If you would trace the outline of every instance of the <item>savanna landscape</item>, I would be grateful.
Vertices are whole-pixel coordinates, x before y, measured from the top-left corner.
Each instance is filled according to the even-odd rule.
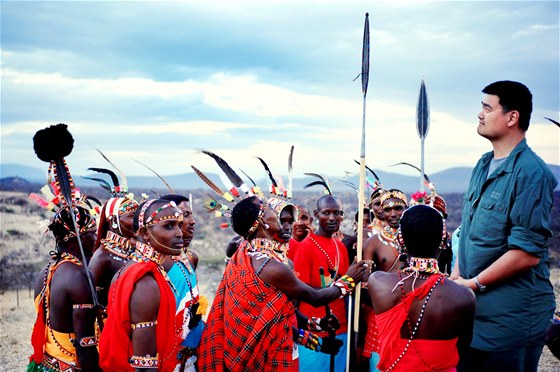
[[[40,185],[35,185],[20,181],[21,183],[2,184],[4,191],[0,191],[0,371],[21,371],[25,369],[32,351],[30,343],[31,330],[35,317],[31,286],[35,275],[48,260],[48,252],[54,248],[54,240],[50,234],[45,234],[46,222],[53,214],[41,208],[27,197],[30,192],[39,192]],[[202,190],[191,190],[187,192],[193,194],[195,216],[197,221],[194,239],[190,248],[200,256],[200,262],[197,270],[201,292],[212,301],[224,267],[224,248],[234,233],[229,229],[221,230],[219,225],[221,221],[206,212],[203,206],[207,193]],[[554,234],[551,244],[551,278],[559,305],[560,291],[560,192],[555,194],[555,205],[551,221]],[[444,195],[448,203],[448,228],[452,230],[458,226],[462,194]],[[560,362],[545,347],[538,371],[560,371]],[[348,217],[355,212],[355,194],[340,195]],[[301,192],[299,202],[312,206],[317,193]],[[342,228],[346,233],[351,231],[351,221],[346,220]],[[97,190],[83,190],[91,195],[100,192]],[[103,198],[103,194],[95,196]]]

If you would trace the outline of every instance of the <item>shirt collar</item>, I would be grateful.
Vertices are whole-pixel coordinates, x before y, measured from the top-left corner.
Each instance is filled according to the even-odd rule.
[[[526,138],[523,138],[510,153],[504,162],[501,167],[503,172],[508,172],[508,173],[513,171],[514,164],[517,157],[519,153],[520,153],[528,147],[527,143]],[[493,157],[493,151],[483,154],[482,161],[485,167],[489,164]]]

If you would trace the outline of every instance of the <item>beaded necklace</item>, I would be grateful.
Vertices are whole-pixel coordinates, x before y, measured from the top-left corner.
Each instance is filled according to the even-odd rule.
[[[190,267],[190,263],[188,259],[188,252],[183,251],[180,256],[176,257],[171,257],[176,264],[180,270],[188,286],[191,300],[187,309],[189,316],[189,320],[192,315],[192,308],[195,302],[195,298],[193,290],[193,285],[189,277],[189,273],[193,274]],[[186,268],[187,272],[184,272]]]
[[[408,262],[408,266],[400,271],[405,274],[409,274],[398,282],[393,289],[393,292],[398,285],[403,285],[404,281],[410,278],[410,277],[414,277],[412,285],[412,291],[414,291],[415,283],[417,279],[426,279],[432,274],[436,274],[443,275],[439,270],[437,259],[433,258],[409,257]],[[421,275],[421,273],[429,274],[427,275]]]
[[[378,235],[379,240],[383,243],[390,246],[394,251],[396,257],[395,258],[391,266],[387,271],[388,272],[392,271],[399,261],[400,257],[399,245],[397,239],[399,230],[391,227],[387,222],[380,231]]]
[[[407,314],[407,319],[409,326],[410,338],[409,338],[405,347],[402,352],[399,356],[391,365],[386,371],[389,371],[395,368],[396,365],[398,364],[405,354],[410,346],[419,327],[425,311],[426,306],[436,286],[440,283],[444,276],[440,275],[438,279],[430,289],[422,306],[419,317],[413,329],[411,330],[410,320]],[[403,282],[406,278],[400,281],[396,284],[401,286],[401,290],[403,297],[405,296],[404,291],[402,287]]]
[[[130,256],[131,260],[138,263],[144,262],[153,262],[156,264],[158,271],[159,271],[175,293],[179,293],[171,281],[162,265],[163,262],[166,256],[156,250],[148,244],[137,242],[135,249]]]
[[[247,251],[250,256],[254,257],[258,260],[264,257],[270,257],[281,263],[288,264],[287,251],[287,243],[278,243],[265,238],[255,238],[249,243],[249,247]]]
[[[118,261],[125,261],[129,256],[132,247],[128,238],[119,235],[108,230],[106,238],[102,240],[103,247],[111,254],[111,258]]]
[[[338,272],[338,267],[340,258],[339,256],[339,252],[337,248],[336,242],[331,238],[333,244],[334,244],[337,254],[336,265],[333,264],[328,254],[327,253],[315,239],[310,235],[309,238],[319,249],[323,254],[327,260],[329,265],[329,271],[333,271],[334,273]]]
[[[380,236],[384,239],[389,243],[393,243],[396,239],[398,234],[398,228],[395,228],[391,227],[387,222],[380,230]]]

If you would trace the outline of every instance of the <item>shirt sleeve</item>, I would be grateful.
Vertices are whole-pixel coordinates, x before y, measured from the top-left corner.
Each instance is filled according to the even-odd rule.
[[[508,247],[516,249],[521,249],[538,257],[543,257],[547,249],[547,244],[548,240],[552,235],[549,227],[550,221],[550,214],[553,202],[553,186],[547,178],[541,176],[538,180],[533,179],[531,184],[529,180],[519,183],[521,192],[517,194],[510,212],[511,232],[508,238]]]

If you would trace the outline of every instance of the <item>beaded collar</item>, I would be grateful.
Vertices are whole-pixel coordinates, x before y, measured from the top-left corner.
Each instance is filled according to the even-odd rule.
[[[438,262],[436,258],[429,258],[413,257],[408,258],[408,265],[401,271],[404,273],[417,272],[415,273],[437,274],[441,274],[438,266]]]
[[[194,271],[191,266],[190,260],[191,254],[188,250],[189,249],[183,249],[180,255],[176,256],[171,256],[171,259],[175,262],[181,262],[186,267],[188,272],[192,274]]]
[[[264,238],[254,238],[247,246],[247,251],[250,256],[254,256],[258,259],[262,258],[262,256],[266,256],[272,258],[281,263],[288,264],[287,252],[288,248],[288,243],[280,243]]]
[[[380,233],[381,237],[382,237],[388,242],[392,242],[396,240],[398,233],[398,228],[394,228],[392,227],[387,223],[381,228]]]
[[[398,285],[402,285],[404,281],[412,277],[414,277],[412,285],[412,291],[414,291],[415,283],[417,279],[427,279],[429,275],[436,274],[443,276],[443,274],[439,270],[437,259],[433,258],[409,257],[408,262],[408,266],[401,270],[402,273],[409,274],[398,282],[393,289],[393,292]],[[420,275],[422,274],[428,274],[426,275]]]
[[[131,259],[136,262],[145,262],[150,261],[154,262],[160,266],[163,262],[165,258],[165,255],[155,250],[154,248],[147,244],[139,242],[137,242],[135,249],[131,254]]]
[[[106,239],[102,239],[103,247],[114,256],[113,258],[117,260],[127,259],[130,253],[132,248],[129,239],[125,237],[119,235],[111,231],[107,231]]]

